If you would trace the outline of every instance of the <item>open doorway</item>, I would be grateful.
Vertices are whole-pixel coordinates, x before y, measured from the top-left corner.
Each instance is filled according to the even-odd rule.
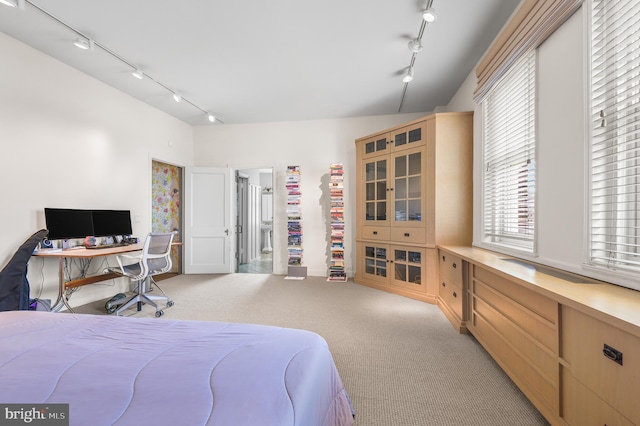
[[[182,242],[182,208],[183,168],[178,166],[155,160],[152,160],[151,199],[152,218],[151,229],[152,232],[177,232],[174,242]],[[158,280],[170,277],[182,273],[181,267],[182,263],[182,248],[180,244],[175,244],[171,250],[172,267],[171,271],[155,279]]]
[[[254,273],[271,274],[273,270],[272,242],[273,224],[273,168],[256,168],[254,169],[238,169],[236,173],[237,190],[236,240],[236,272],[243,273]]]

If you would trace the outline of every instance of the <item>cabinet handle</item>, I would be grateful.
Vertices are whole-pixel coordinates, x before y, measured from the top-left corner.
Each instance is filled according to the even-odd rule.
[[[377,231],[373,231],[373,235],[377,235],[379,233]]]
[[[446,261],[446,258],[444,254],[442,257],[442,260],[443,262]]]
[[[456,298],[457,297],[457,293],[455,292],[453,292],[453,297]]]
[[[442,286],[445,287],[446,287],[446,283],[444,282],[442,282]]]
[[[405,238],[406,237],[409,237],[411,235],[408,233],[404,233]]]
[[[623,365],[623,353],[610,346],[606,344],[604,344],[603,351],[603,355],[607,358],[621,365]]]
[[[455,270],[457,268],[457,264],[455,263],[453,263],[452,266]]]

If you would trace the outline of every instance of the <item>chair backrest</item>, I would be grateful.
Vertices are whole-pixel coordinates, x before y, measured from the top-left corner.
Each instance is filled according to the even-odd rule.
[[[30,288],[27,279],[27,265],[36,247],[48,234],[49,230],[43,229],[36,232],[27,239],[18,249],[0,273],[0,311],[21,310],[26,310],[29,308],[30,296]]]
[[[144,243],[141,265],[148,275],[154,275],[170,271],[172,267],[171,254],[171,246],[176,232],[169,233],[149,233],[146,238]]]

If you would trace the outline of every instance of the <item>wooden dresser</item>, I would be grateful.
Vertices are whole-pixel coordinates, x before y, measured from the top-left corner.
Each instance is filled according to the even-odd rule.
[[[439,248],[439,282],[450,292],[455,292],[457,296],[442,296],[439,304],[456,329],[470,332],[483,346],[530,400],[552,424],[586,426],[640,425],[640,292],[477,248],[445,246]]]

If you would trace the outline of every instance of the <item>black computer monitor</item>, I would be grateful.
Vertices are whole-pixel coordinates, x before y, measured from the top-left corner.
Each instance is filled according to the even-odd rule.
[[[91,210],[68,209],[52,208],[44,208],[46,227],[49,231],[48,238],[54,240],[63,240],[77,238],[84,238],[93,234],[93,215]]]
[[[99,237],[106,236],[116,236],[131,235],[132,233],[131,215],[129,210],[92,210],[93,224],[93,236]]]

